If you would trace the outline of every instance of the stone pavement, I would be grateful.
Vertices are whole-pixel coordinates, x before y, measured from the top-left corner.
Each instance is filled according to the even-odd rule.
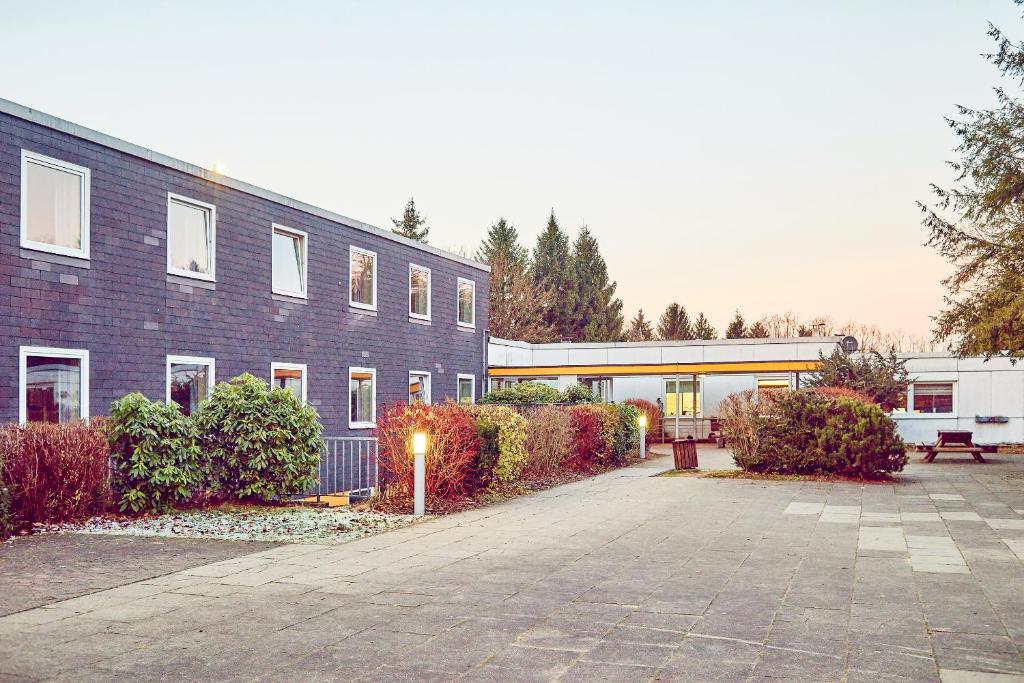
[[[998,455],[987,465],[947,461],[909,467],[902,484],[841,484],[651,477],[670,465],[665,458],[494,506],[434,520],[339,546],[288,545],[168,574],[0,618],[0,676],[1,680],[192,680],[739,681],[769,678],[816,681],[942,681],[1020,680],[1024,664],[1024,459]],[[989,679],[965,671],[1009,674]]]

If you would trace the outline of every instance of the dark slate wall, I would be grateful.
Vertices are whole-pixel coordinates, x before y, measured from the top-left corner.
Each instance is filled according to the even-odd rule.
[[[348,367],[376,367],[378,404],[407,400],[407,373],[411,370],[430,370],[434,403],[455,395],[457,373],[475,374],[480,396],[487,310],[487,273],[479,269],[14,117],[0,112],[0,423],[18,419],[18,346],[23,345],[81,348],[90,350],[90,414],[105,415],[112,400],[135,389],[155,400],[165,398],[165,361],[167,354],[214,357],[218,382],[246,371],[269,380],[270,362],[307,363],[308,398],[321,414],[327,436],[348,434]],[[21,148],[91,168],[91,258],[88,263],[19,248]],[[168,191],[213,204],[217,206],[215,286],[166,274],[166,219]],[[309,301],[284,300],[271,294],[271,223],[280,223],[309,233]],[[378,253],[378,310],[376,316],[350,310],[348,303],[348,256],[350,244],[370,249]],[[410,322],[407,312],[409,262],[432,269],[432,322],[429,326]],[[465,332],[456,325],[456,278],[474,279],[477,289],[476,331]]]

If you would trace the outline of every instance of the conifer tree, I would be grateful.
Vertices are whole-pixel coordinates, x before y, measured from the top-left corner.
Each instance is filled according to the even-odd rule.
[[[654,331],[650,322],[645,316],[641,307],[636,315],[631,321],[630,326],[626,334],[626,341],[634,342],[651,341],[655,339]]]
[[[748,335],[744,318],[738,309],[736,311],[734,317],[727,327],[725,335],[726,339],[731,339],[742,338]]]
[[[717,331],[709,322],[706,318],[703,313],[699,313],[694,325],[694,339],[711,340],[717,338]]]
[[[759,320],[754,323],[749,329],[746,336],[749,338],[767,338],[770,336],[767,327]]]
[[[688,315],[685,308],[674,302],[666,308],[659,320],[657,333],[660,340],[688,340],[694,338],[694,331]]]
[[[402,219],[391,219],[394,225],[392,232],[411,239],[426,243],[430,228],[425,226],[426,220],[418,211],[415,205],[414,198],[410,197],[405,207]]]
[[[559,226],[552,208],[547,225],[538,237],[533,253],[532,274],[536,286],[551,295],[544,313],[545,324],[553,330],[558,339],[572,338],[573,297],[575,289],[573,285],[573,272],[569,239]]]
[[[503,217],[500,217],[497,222],[489,228],[486,236],[476,254],[477,260],[493,265],[492,260],[499,255],[503,257],[511,264],[517,264],[528,268],[529,251],[518,243],[519,238],[517,229]]]
[[[617,284],[609,278],[606,263],[600,253],[598,242],[586,226],[582,226],[572,248],[572,265],[574,290],[572,324],[570,338],[579,341],[621,341],[623,334],[622,301],[614,297]]]

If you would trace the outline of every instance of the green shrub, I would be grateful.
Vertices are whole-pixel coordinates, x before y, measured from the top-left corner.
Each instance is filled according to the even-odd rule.
[[[113,472],[113,484],[121,511],[139,512],[144,510],[163,511],[178,502],[187,501],[196,487],[201,485],[203,478],[194,424],[190,418],[182,414],[178,405],[151,401],[137,391],[112,403],[108,434]]]
[[[567,404],[588,404],[597,402],[590,388],[580,383],[575,383],[564,388],[561,393],[559,402]]]
[[[611,404],[607,406],[616,412],[616,421],[612,451],[613,458],[620,465],[634,455],[638,455],[640,446],[639,421],[640,410],[634,405],[622,403],[620,404]]]
[[[320,454],[323,447],[321,428],[316,411],[299,400],[286,389],[270,389],[265,381],[246,373],[224,383],[218,384],[209,399],[202,404],[193,418],[199,433],[199,443],[210,464],[211,482],[217,490],[231,497],[269,500],[277,496],[307,490],[316,484]]]
[[[639,411],[647,416],[646,441],[648,446],[656,439],[660,438],[662,427],[662,417],[661,410],[655,403],[642,399],[627,399],[624,403],[637,407]]]
[[[527,437],[526,441],[527,461],[525,472],[528,476],[540,476],[549,475],[559,470],[563,461],[569,454],[573,440],[573,428],[569,411],[557,406],[542,406],[532,411],[527,418]]]
[[[902,470],[907,460],[905,444],[897,434],[895,422],[885,415],[879,405],[844,396],[829,396],[810,390],[775,392],[761,400],[747,392],[729,397],[720,410],[737,465],[748,471],[793,474],[828,474],[864,478],[877,478],[890,472]]]
[[[478,462],[478,482],[483,485],[494,479],[503,482],[513,481],[519,477],[527,462],[526,442],[527,438],[527,420],[511,408],[501,405],[476,407],[471,412],[476,417],[477,433],[480,439],[480,454]]]
[[[537,382],[524,382],[499,390],[490,392],[482,397],[478,402],[484,404],[512,404],[517,405],[547,403],[559,403],[562,395],[556,389]]]

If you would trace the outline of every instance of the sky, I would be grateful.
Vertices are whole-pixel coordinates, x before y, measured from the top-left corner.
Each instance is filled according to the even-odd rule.
[[[949,184],[956,139],[944,122],[956,105],[989,106],[998,73],[978,55],[991,49],[986,23],[991,20],[1016,38],[1024,37],[1024,22],[1010,0],[927,0],[818,2],[443,2],[22,2],[0,0],[0,96],[201,166],[223,165],[228,175],[385,228],[411,195],[428,220],[432,245],[473,251],[499,215],[511,221],[531,248],[551,209],[571,236],[585,223],[598,239],[628,318],[640,307],[653,318],[674,300],[723,329],[737,307],[748,320],[785,309],[928,335],[942,299],[947,264],[928,247],[916,202],[930,200],[929,183]]]

